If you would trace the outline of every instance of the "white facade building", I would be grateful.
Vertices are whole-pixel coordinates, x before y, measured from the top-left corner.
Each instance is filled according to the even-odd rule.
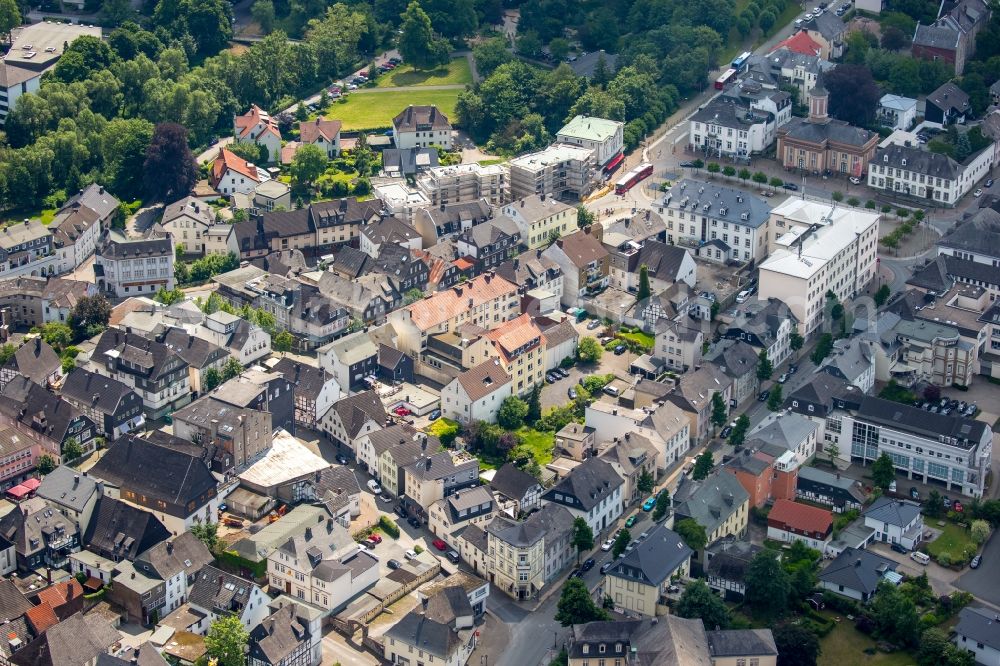
[[[604,166],[623,151],[623,122],[581,115],[577,115],[558,131],[556,138],[560,142],[579,146],[594,151],[597,165]]]
[[[869,166],[868,185],[873,188],[949,206],[954,205],[982,179],[987,177],[996,160],[994,145],[990,146],[961,164],[946,155],[934,153],[906,145],[891,144],[879,148]]]
[[[98,289],[114,297],[121,298],[139,295],[153,295],[161,288],[171,291],[175,288],[174,264],[175,256],[174,244],[171,236],[141,240],[128,240],[114,233],[98,250],[95,258],[94,269]]]

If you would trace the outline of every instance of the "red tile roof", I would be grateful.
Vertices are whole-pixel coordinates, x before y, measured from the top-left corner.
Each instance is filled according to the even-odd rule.
[[[832,529],[832,513],[828,510],[819,508],[785,499],[777,499],[768,514],[768,524],[778,527],[784,525],[803,533],[814,533],[825,534]]]
[[[280,138],[280,133],[274,120],[268,113],[255,104],[253,104],[247,113],[234,118],[234,122],[237,138],[243,138],[247,137],[253,128],[260,124],[265,125],[264,129],[258,136],[267,133],[272,133],[276,135]]]
[[[463,313],[499,298],[516,294],[519,287],[498,276],[486,274],[464,283],[436,293],[407,307],[412,322],[419,330],[426,331]]]
[[[66,604],[83,596],[83,589],[80,583],[74,578],[64,582],[55,584],[42,590],[38,594],[39,603],[46,603],[54,609],[57,609]]]
[[[45,632],[49,628],[59,623],[59,621],[52,607],[46,603],[42,603],[25,612],[25,616],[35,634],[39,635]]]
[[[812,56],[818,56],[822,49],[822,45],[812,39],[806,31],[801,31],[779,43],[771,52],[777,51],[779,49],[785,47],[796,53]]]
[[[502,324],[484,335],[485,337],[493,341],[500,352],[504,355],[505,361],[509,362],[513,357],[514,352],[535,340],[540,344],[542,337],[541,331],[534,323],[529,314],[523,314],[518,317]]]
[[[260,178],[255,168],[251,168],[250,163],[225,148],[220,148],[219,156],[215,160],[213,164],[211,182],[214,187],[218,185],[222,178],[228,170],[232,170],[250,179],[255,182],[260,182]]]

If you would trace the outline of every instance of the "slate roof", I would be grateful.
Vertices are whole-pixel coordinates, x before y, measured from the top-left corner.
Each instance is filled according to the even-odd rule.
[[[613,494],[616,488],[622,485],[623,481],[612,465],[600,458],[594,457],[586,460],[575,468],[571,472],[545,493],[544,498],[549,501],[554,501],[555,494],[560,494],[564,499],[558,502],[563,503],[567,497],[573,498],[572,507],[587,512]]]
[[[773,122],[773,114],[759,110],[750,110],[730,98],[719,97],[714,99],[702,107],[691,116],[690,121],[705,123],[730,128],[738,128],[742,130],[746,130],[753,126]]]
[[[308,620],[300,618],[295,604],[288,604],[276,610],[250,631],[249,655],[251,659],[271,664],[278,664],[287,657],[301,644],[309,641],[311,637],[308,630]]]
[[[441,589],[427,599],[424,612],[427,618],[443,624],[452,625],[460,617],[473,617],[473,610],[466,590],[459,584]]]
[[[868,371],[872,368],[874,362],[870,341],[859,339],[843,339],[835,341],[831,355],[824,359],[819,370],[841,376],[851,383],[856,383]]]
[[[946,113],[951,112],[963,113],[969,110],[969,95],[966,93],[953,82],[948,81],[927,96],[926,102],[931,103]]]
[[[152,499],[159,499],[186,511],[189,502],[195,502],[196,510],[201,508],[202,498],[207,495],[213,495],[217,484],[215,479],[204,462],[197,458],[177,451],[153,444],[132,435],[127,435],[111,446],[103,457],[91,470],[91,474],[115,486],[127,488]]]
[[[0,578],[0,623],[6,624],[6,623],[22,616],[34,606],[16,586],[12,581],[6,578]]]
[[[785,405],[790,406],[797,401],[826,407],[826,412],[816,414],[823,417],[828,412],[833,410],[836,398],[844,394],[851,386],[845,379],[826,373],[820,373],[813,376],[809,381],[793,391],[785,400]]]
[[[982,208],[968,220],[962,222],[952,231],[947,234],[938,241],[939,247],[956,249],[985,254],[991,256],[1000,256],[1000,213],[991,208]]]
[[[246,607],[256,583],[229,573],[210,565],[205,565],[198,574],[194,582],[188,589],[189,593],[189,603],[196,607],[215,612],[224,611]]]
[[[77,512],[83,511],[86,505],[94,495],[101,492],[95,479],[87,474],[65,465],[60,465],[42,479],[41,483],[36,491],[37,496]]]
[[[961,609],[958,623],[953,629],[958,635],[966,638],[975,643],[981,643],[995,650],[1000,650],[1000,624],[995,613],[988,609],[968,606]]]
[[[810,20],[804,22],[803,27],[810,30],[814,30],[820,33],[826,40],[831,42],[836,41],[844,34],[846,27],[843,21],[832,12],[826,11]]]
[[[713,658],[768,656],[777,656],[778,652],[770,629],[747,629],[745,630],[734,630],[706,631],[709,651]]]
[[[104,331],[99,339],[91,358],[98,363],[104,363],[109,356],[114,356],[130,362],[139,368],[133,371],[152,381],[160,379],[163,375],[176,370],[167,370],[166,365],[177,356],[161,342],[116,328],[111,328]]]
[[[865,518],[903,528],[907,527],[910,523],[920,515],[920,507],[916,504],[883,496],[877,499],[868,507],[862,513]]]
[[[905,170],[932,177],[955,181],[960,175],[961,167],[955,160],[945,155],[899,144],[890,144],[886,146],[878,148],[871,162],[872,164],[885,167]]]
[[[74,523],[57,511],[50,509],[43,498],[35,497],[22,501],[10,512],[0,519],[0,535],[15,546],[16,552],[22,555],[34,553],[44,548],[44,534],[62,531],[72,534],[78,532]]]
[[[385,636],[403,644],[417,647],[426,652],[447,661],[449,656],[459,649],[462,643],[458,635],[449,625],[438,622],[417,611],[411,611],[386,631]]]
[[[497,471],[490,483],[493,490],[511,499],[521,500],[530,488],[539,484],[537,479],[517,467],[512,463],[506,463]]]
[[[205,544],[189,532],[183,532],[171,540],[158,543],[139,555],[135,561],[135,567],[150,576],[166,580],[183,571],[189,577],[215,560]]]
[[[941,49],[957,49],[961,34],[950,27],[946,25],[940,25],[936,24],[924,25],[918,23],[912,41],[913,45],[918,45]]]
[[[120,633],[98,614],[84,615],[77,613],[57,624],[26,646],[12,655],[10,661],[18,666],[86,666],[113,645],[121,640]]]
[[[859,550],[852,547],[847,547],[818,575],[820,581],[836,585],[841,585],[846,589],[856,590],[865,594],[872,593],[876,590],[883,572],[888,570],[895,571],[897,566],[896,562],[865,549]]]
[[[295,385],[295,396],[303,396],[311,400],[316,400],[324,387],[332,378],[325,370],[308,364],[304,364],[288,357],[284,357],[271,367],[272,372],[279,373],[287,380]]]
[[[497,216],[462,232],[457,239],[478,248],[482,248],[492,245],[505,238],[519,237],[520,232],[515,221],[505,215],[497,215]]]
[[[312,233],[316,230],[312,226],[309,208],[305,207],[289,211],[273,211],[265,212],[261,217],[263,227],[265,235],[272,235],[278,238],[284,238]]]
[[[635,543],[634,547],[614,563],[606,575],[648,586],[659,586],[666,580],[693,555],[694,551],[686,545],[679,535],[660,524],[650,529],[647,537]]]
[[[396,132],[411,132],[426,128],[437,131],[451,129],[451,125],[446,115],[441,112],[435,105],[410,105],[394,118],[393,125]]]
[[[706,359],[719,366],[729,377],[739,378],[755,371],[759,360],[759,352],[743,340],[736,340],[722,339],[716,345],[713,354]]]
[[[504,517],[497,517],[486,526],[485,531],[506,543],[516,548],[521,548],[529,546],[547,537],[554,541],[558,541],[561,535],[572,530],[573,516],[565,507],[557,504],[544,504],[539,511],[535,511],[524,521],[516,522]]]
[[[108,496],[102,496],[98,501],[82,539],[83,544],[89,549],[103,556],[116,561],[121,559],[134,560],[136,556],[159,543],[170,538],[172,534],[151,512],[139,509]]]
[[[118,260],[141,257],[149,258],[151,257],[174,256],[171,240],[167,238],[136,240],[128,240],[111,237],[107,242],[100,246],[97,252],[99,256]]]
[[[368,390],[341,399],[332,406],[338,415],[348,436],[352,439],[358,435],[367,420],[372,419],[382,427],[388,420],[385,409],[376,391]]]
[[[878,135],[866,129],[857,127],[837,119],[828,119],[822,123],[812,122],[808,119],[793,116],[783,127],[779,128],[778,133],[789,139],[797,141],[819,144],[830,142],[859,148],[876,139]]]
[[[449,451],[440,451],[426,457],[422,457],[406,466],[406,470],[417,478],[427,480],[437,480],[454,475],[459,472],[472,468],[478,469],[478,460],[473,459],[462,462],[456,462]]]
[[[747,437],[746,446],[750,448],[759,448],[766,444],[777,444],[787,450],[795,450],[801,444],[807,440],[812,433],[818,430],[818,425],[810,419],[800,414],[792,412],[788,414],[780,415],[773,421],[762,428],[751,432]],[[751,441],[758,444],[751,446]]]
[[[871,396],[865,396],[857,412],[858,418],[932,439],[936,441],[942,436],[951,438],[950,445],[966,449],[970,449],[981,441],[990,426],[979,420],[932,413],[915,407]]]
[[[61,443],[66,439],[70,423],[78,418],[83,418],[90,422],[78,409],[65,400],[51,393],[41,386],[22,376],[15,376],[6,386],[0,394],[0,411],[12,420],[15,420],[56,442]],[[41,420],[36,422],[36,416]]]
[[[689,256],[688,250],[679,246],[666,244],[652,240],[648,240],[639,251],[637,261],[639,265],[646,265],[650,277],[672,282],[676,280],[684,259]]]
[[[598,645],[603,644],[608,646],[607,656],[614,658],[614,645],[622,643],[630,665],[641,666],[710,666],[713,662],[709,652],[706,634],[701,618],[685,619],[672,614],[646,620],[603,621],[574,625],[572,640],[569,647],[569,657],[574,663],[594,654]],[[583,645],[589,645],[589,654],[585,655],[582,651]]]
[[[61,390],[63,396],[105,414],[116,414],[122,402],[133,390],[125,384],[116,380],[90,371],[82,368],[75,368],[65,377]]]
[[[403,243],[415,239],[420,238],[420,234],[408,223],[398,218],[390,216],[367,225],[362,230],[362,234],[374,244],[379,245],[386,243]]]
[[[162,328],[158,326],[150,335],[190,366],[197,369],[203,370],[230,355],[227,350],[204,339],[187,333],[184,329],[173,327]]]
[[[742,504],[748,500],[749,496],[734,474],[717,473],[701,481],[694,481],[685,477],[674,496],[674,507],[676,515],[691,518],[704,527],[707,534],[711,535],[730,515],[739,509]]]
[[[435,168],[439,166],[439,157],[436,150],[429,148],[419,148],[399,149],[391,148],[382,151],[382,160],[383,170],[387,172],[397,172],[404,176],[416,174],[419,169]]]
[[[6,363],[5,368],[12,370],[38,384],[44,385],[50,375],[61,370],[61,362],[57,353],[39,336],[33,341],[29,340],[20,346]]]
[[[742,582],[749,566],[756,554],[763,550],[763,547],[734,537],[727,537],[706,548],[708,562],[706,570],[707,575],[735,582]]]
[[[327,267],[330,270],[348,278],[356,278],[364,273],[365,266],[370,258],[368,254],[352,247],[345,245],[337,249]]]
[[[728,186],[719,182],[705,181],[685,178],[673,185],[664,196],[665,206],[672,202],[675,206],[686,197],[693,200],[693,209],[700,209],[704,203],[711,203],[713,210],[713,215],[737,225],[753,228],[758,228],[767,222],[770,214],[771,208],[765,200],[754,193]],[[720,214],[721,207],[727,210],[725,215]],[[741,219],[745,213],[748,219]]]

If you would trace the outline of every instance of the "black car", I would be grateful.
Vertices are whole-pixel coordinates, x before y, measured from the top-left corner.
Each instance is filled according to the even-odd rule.
[[[570,373],[566,370],[562,368],[557,368],[552,372],[554,372],[558,374],[563,378],[568,378],[570,377]]]
[[[787,372],[789,375],[794,374],[798,371],[798,366],[795,364],[791,364],[788,368]]]
[[[769,389],[764,391],[762,391],[758,397],[759,402],[764,402],[768,400],[770,393]]]
[[[975,569],[976,569],[980,566],[981,562],[981,555],[976,555],[972,560],[970,563],[970,568]]]
[[[722,429],[722,430],[719,435],[721,439],[726,439],[730,435],[732,431],[732,427],[731,426],[727,426]]]
[[[792,191],[798,191],[799,187],[794,183],[793,183],[785,182],[782,187],[787,190]]]
[[[614,348],[614,352],[615,356],[624,354],[627,349],[628,348],[624,345],[619,345]]]
[[[388,568],[394,570],[399,569],[402,565],[397,559],[391,559],[386,562]]]
[[[402,518],[406,518],[406,511],[404,507],[400,505],[397,505],[394,509],[394,513],[395,513],[400,517]]]
[[[985,183],[985,187],[988,188],[992,187],[994,183],[994,179],[990,178],[991,179],[987,179]]]
[[[347,465],[348,461],[347,457],[342,454],[337,453],[335,457],[337,463],[341,464],[342,465]]]
[[[583,563],[582,568],[582,572],[587,572],[595,566],[596,562],[593,558],[589,558]]]
[[[583,574],[583,572],[579,569],[574,569],[569,576],[570,579],[575,578],[582,578]]]
[[[421,521],[415,517],[411,517],[407,519],[407,521],[410,525],[416,528],[420,528],[421,526]]]
[[[695,168],[696,164],[694,161],[684,161],[679,163],[680,168],[681,167],[690,168]]]
[[[906,554],[908,551],[902,544],[895,542],[891,543],[891,549],[896,552]]]

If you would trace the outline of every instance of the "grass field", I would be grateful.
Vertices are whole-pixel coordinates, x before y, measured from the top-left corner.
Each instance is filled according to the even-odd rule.
[[[964,552],[968,549],[975,550],[975,546],[968,532],[963,528],[950,522],[945,522],[944,526],[939,528],[943,531],[937,538],[926,546],[928,554],[935,558],[945,553],[951,562],[962,561]]]
[[[517,433],[524,447],[530,450],[536,462],[540,465],[545,465],[551,462],[553,458],[553,453],[555,433],[548,431],[540,431],[524,426]]]
[[[410,64],[404,64],[378,77],[376,81],[376,88],[442,85],[463,85],[472,83],[472,74],[467,57],[459,57],[451,60],[449,65],[432,70],[415,70]]]
[[[330,105],[325,114],[327,118],[340,120],[344,131],[356,130],[386,129],[391,127],[393,118],[409,105],[436,105],[448,118],[454,118],[455,107],[460,89],[438,90],[421,90],[417,87],[410,90],[381,92],[352,92],[344,103],[337,102]]]
[[[889,654],[878,652],[872,655],[866,654],[864,650],[874,648],[876,644],[873,639],[856,630],[851,622],[844,617],[827,636],[820,640],[822,652],[817,662],[818,666],[843,666],[847,664],[854,666],[911,666],[915,661],[912,656],[904,652],[897,652]]]
[[[645,348],[651,351],[655,343],[655,339],[652,335],[639,331],[641,332],[619,332],[618,337],[636,342]]]

